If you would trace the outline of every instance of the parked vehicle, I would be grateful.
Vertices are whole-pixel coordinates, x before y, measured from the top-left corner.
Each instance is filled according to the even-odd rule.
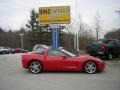
[[[77,56],[74,54],[70,52],[65,50],[65,49],[60,48],[56,50],[57,49],[45,48],[39,48],[37,49],[31,53],[27,53],[22,55],[22,62],[23,68],[28,69],[31,73],[36,74],[37,74],[43,71],[83,71],[89,74],[92,74],[98,72],[102,72],[105,68],[105,62],[99,59],[92,56],[87,55],[83,55]]]
[[[9,54],[10,53],[8,49],[0,49],[0,54]]]
[[[120,53],[120,41],[118,40],[106,39],[108,40],[104,39],[99,39],[101,40],[97,40],[90,45],[89,44],[86,48],[86,52],[91,55],[93,56],[97,56],[104,57],[110,60],[114,58],[112,57],[115,56],[119,57]]]
[[[20,48],[15,48],[15,49],[7,47],[3,47],[1,48],[0,49],[0,54],[8,54],[21,53],[26,53],[27,51]]]
[[[50,48],[46,45],[40,44],[38,44],[33,47],[33,51],[35,51],[40,48]]]
[[[14,54],[15,53],[15,49],[10,48],[9,51],[10,54]]]
[[[28,52],[20,48],[15,48],[15,53],[25,53]]]
[[[15,53],[14,49],[8,48],[3,48],[1,49],[0,50],[0,54],[11,54]]]

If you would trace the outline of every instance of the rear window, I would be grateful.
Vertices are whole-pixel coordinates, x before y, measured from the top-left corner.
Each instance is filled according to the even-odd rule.
[[[111,42],[112,41],[114,40],[98,40],[92,43],[95,44],[107,44]]]

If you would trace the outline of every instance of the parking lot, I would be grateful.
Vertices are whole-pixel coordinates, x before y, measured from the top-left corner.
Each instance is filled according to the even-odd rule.
[[[22,68],[21,59],[21,54],[11,54],[7,55],[0,55],[0,90],[120,90],[120,63],[107,63],[107,65],[105,71],[101,73],[93,74],[86,74],[79,72],[44,72],[40,74],[32,74]]]

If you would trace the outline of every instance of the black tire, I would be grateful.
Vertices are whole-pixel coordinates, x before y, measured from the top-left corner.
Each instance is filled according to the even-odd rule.
[[[12,54],[12,52],[10,50],[8,54]]]
[[[30,62],[29,67],[29,71],[34,74],[37,74],[42,72],[42,67],[43,69],[42,64],[41,62],[37,60],[34,60]]]
[[[106,58],[109,60],[112,60],[113,58],[113,57],[112,53],[109,53]]]
[[[3,54],[7,54],[4,50],[2,53]]]
[[[98,68],[96,63],[93,61],[89,61],[85,63],[84,66],[84,72],[89,74],[93,74],[97,72]]]

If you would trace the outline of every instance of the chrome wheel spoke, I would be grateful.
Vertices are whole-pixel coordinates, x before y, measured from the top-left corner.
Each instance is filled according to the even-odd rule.
[[[30,67],[30,71],[33,73],[39,73],[41,70],[41,66],[39,62],[37,61],[33,61],[32,63],[31,61]]]
[[[96,64],[93,62],[89,62],[87,63],[86,63],[85,67],[85,71],[88,73],[95,73],[97,69]]]

